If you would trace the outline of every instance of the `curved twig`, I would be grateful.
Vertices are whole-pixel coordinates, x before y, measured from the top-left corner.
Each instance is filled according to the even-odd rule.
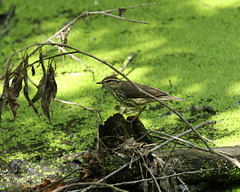
[[[54,190],[51,192],[59,192],[63,190],[64,189],[75,186],[83,186],[88,185],[93,186],[93,185],[97,186],[106,187],[113,189],[114,191],[121,192],[128,192],[125,190],[123,190],[116,187],[115,186],[104,183],[88,182],[78,182],[80,183],[75,183],[67,185],[64,186]],[[80,190],[74,190],[77,191],[82,191]]]
[[[175,173],[171,175],[162,176],[160,177],[156,177],[156,180],[164,180],[164,179],[173,177],[180,176],[188,174],[193,174],[205,172],[214,170],[214,168],[210,168],[212,169],[206,169],[195,171],[191,171],[179,173]],[[138,183],[140,183],[146,181],[151,181],[154,179],[152,178],[147,178],[149,179],[144,179],[132,181],[126,182],[112,184],[115,186],[127,185],[131,184],[132,185]]]
[[[85,107],[76,103],[72,102],[70,102],[62,100],[55,98],[54,99],[54,100],[62,103],[67,104],[74,105],[82,108],[85,109],[92,111],[95,111],[98,112],[102,110],[92,109],[94,108]]]

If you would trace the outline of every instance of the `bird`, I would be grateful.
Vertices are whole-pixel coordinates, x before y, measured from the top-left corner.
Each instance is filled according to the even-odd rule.
[[[125,81],[121,80],[115,76],[107,76],[109,77],[105,77],[102,81],[98,82],[97,83],[97,84],[101,84],[105,86],[117,100],[125,106],[130,107],[141,109],[142,106],[148,104],[146,103],[155,102],[157,101],[153,98],[143,93],[139,90],[131,83],[129,81]],[[177,97],[169,96],[167,92],[159,90],[159,89],[145,85],[134,83],[136,85],[144,91],[152,95],[161,100],[169,100],[184,101],[186,100]]]

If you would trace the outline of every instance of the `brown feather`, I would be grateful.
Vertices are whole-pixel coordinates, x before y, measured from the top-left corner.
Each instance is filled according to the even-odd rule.
[[[125,81],[124,80],[120,87],[120,91],[121,89],[125,94],[126,92],[126,97],[131,98],[148,98],[150,97],[141,92],[129,82]],[[168,94],[167,92],[162,91],[155,88],[140,84],[134,83],[140,88],[146,92],[156,97],[165,96],[169,95]]]

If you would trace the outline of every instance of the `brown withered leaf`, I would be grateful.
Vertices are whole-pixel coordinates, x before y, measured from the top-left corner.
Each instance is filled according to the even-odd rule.
[[[13,80],[10,87],[7,89],[6,87],[6,91],[8,95],[8,102],[13,114],[14,118],[16,117],[17,111],[20,106],[19,101],[17,99],[22,88],[22,81],[23,79],[21,71],[18,71]]]
[[[13,96],[18,97],[21,90],[22,90],[22,86],[23,76],[21,69],[18,71],[17,72],[14,78],[13,79],[10,87],[9,90],[13,95]]]
[[[20,105],[17,99],[18,96],[21,89],[19,91],[19,87],[21,87],[21,81],[20,73],[19,71],[15,77],[14,78],[11,87],[9,87],[10,76],[12,68],[12,65],[10,64],[6,72],[6,76],[4,84],[4,93],[7,93],[4,96],[12,111],[14,118],[16,117],[17,111]],[[1,106],[3,106],[2,104]]]
[[[18,103],[17,97],[15,97],[6,87],[5,91],[6,89],[7,96],[7,100],[12,111],[14,118],[16,117],[17,111],[20,106],[19,101]]]
[[[7,87],[8,89],[9,85],[9,77],[11,72],[12,66],[11,64],[10,64],[7,69],[4,83],[4,87],[0,100],[0,123],[1,121],[2,110],[6,102],[7,95],[6,90]],[[3,130],[0,128],[0,129],[2,132]]]
[[[46,70],[44,65],[42,61],[41,64],[43,73],[43,77],[41,79],[37,88],[38,88],[38,90],[34,97],[33,97],[32,101],[33,103],[39,100],[43,95],[46,85],[47,79]]]
[[[9,64],[8,68],[7,69],[4,83],[4,88],[9,88],[9,82],[10,78],[9,80],[12,68],[12,64]]]
[[[49,109],[50,103],[53,98],[55,98],[57,91],[57,85],[55,79],[54,72],[54,70],[51,63],[48,68],[46,82],[46,86],[43,93],[41,103],[42,109],[45,116],[48,117],[49,121],[51,122],[50,118]]]
[[[36,114],[40,117],[40,116],[37,109],[34,105],[32,101],[29,97],[29,91],[28,80],[27,69],[28,63],[27,58],[24,62],[23,77],[25,85],[24,88],[23,93],[24,91],[24,95],[27,100],[29,104],[33,109]]]

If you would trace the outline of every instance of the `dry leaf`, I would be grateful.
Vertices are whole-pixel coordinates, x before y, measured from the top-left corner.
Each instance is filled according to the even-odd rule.
[[[43,74],[43,76],[40,81],[38,86],[38,90],[34,97],[33,97],[32,101],[33,103],[39,100],[42,96],[44,92],[46,85],[47,78],[45,66],[44,65],[42,61],[41,63]]]
[[[37,109],[34,105],[32,101],[29,97],[29,91],[28,80],[27,69],[28,63],[27,58],[24,62],[23,76],[24,82],[25,83],[24,90],[23,90],[25,98],[28,100],[29,104],[34,110],[35,113],[40,117],[40,116]]]
[[[11,87],[9,89],[10,76],[12,68],[12,65],[10,64],[6,72],[6,76],[4,85],[4,89],[6,94],[4,96],[10,107],[12,111],[14,118],[16,117],[17,111],[20,105],[17,99],[18,96],[21,89],[21,85],[22,81],[20,77],[20,71],[18,75],[16,75],[14,79]],[[20,87],[20,91],[19,89]]]
[[[51,99],[55,98],[57,91],[57,86],[54,75],[54,70],[51,64],[50,64],[48,69],[46,83],[45,89],[42,96],[41,104],[43,112],[46,117],[48,117],[48,118],[51,123],[49,112],[49,108],[51,100]]]
[[[7,100],[12,111],[14,118],[16,117],[17,109],[18,109],[20,105],[17,99],[17,97],[13,96],[13,94],[7,89],[5,89],[7,93]]]

